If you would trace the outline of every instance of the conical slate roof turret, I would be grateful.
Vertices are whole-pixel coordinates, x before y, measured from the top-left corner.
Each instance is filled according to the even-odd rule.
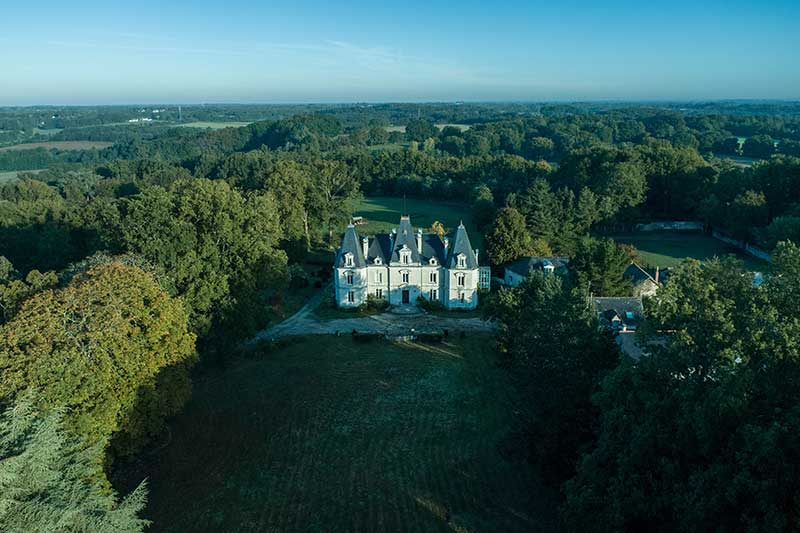
[[[417,247],[415,234],[408,215],[402,215],[394,240],[392,248],[391,263],[400,263],[400,251],[405,247],[411,251],[410,259],[412,264],[419,263],[420,259]]]
[[[447,268],[457,268],[457,259],[460,254],[465,255],[465,268],[470,269],[475,269],[479,267],[465,227],[461,222],[456,230],[455,234],[449,247],[447,262],[446,264]]]
[[[361,268],[366,266],[362,248],[358,235],[353,224],[349,224],[344,234],[341,246],[337,254],[336,263],[336,267],[346,267]],[[346,254],[352,254],[353,258],[353,265],[346,265]]]

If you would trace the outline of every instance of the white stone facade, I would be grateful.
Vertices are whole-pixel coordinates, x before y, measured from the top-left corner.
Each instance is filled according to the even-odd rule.
[[[356,307],[365,303],[368,297],[382,298],[392,305],[415,305],[419,297],[434,301],[440,301],[446,309],[474,309],[478,304],[479,269],[477,252],[473,251],[463,224],[459,226],[453,238],[441,240],[437,235],[414,232],[408,217],[403,216],[398,228],[389,235],[359,238],[353,225],[348,226],[341,246],[336,255],[334,285],[336,303],[341,307]]]

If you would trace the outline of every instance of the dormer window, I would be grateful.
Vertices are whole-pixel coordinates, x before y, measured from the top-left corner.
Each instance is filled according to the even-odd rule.
[[[375,257],[374,260],[374,264],[377,265],[381,265],[382,263],[381,258],[379,257]]]
[[[463,254],[459,254],[457,257],[457,264],[458,268],[465,268],[466,266],[466,256]]]
[[[349,253],[349,252],[345,254],[345,265],[349,267],[353,266],[353,257],[352,253]]]
[[[400,252],[400,260],[402,264],[410,264],[411,262],[411,252],[406,245],[403,245],[403,247]]]
[[[437,263],[436,259],[432,257],[431,259],[430,257],[429,263],[430,265],[435,266]]]

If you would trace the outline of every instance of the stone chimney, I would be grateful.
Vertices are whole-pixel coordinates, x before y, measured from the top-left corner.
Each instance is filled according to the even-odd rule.
[[[474,251],[476,263],[479,264],[479,249],[475,249]]]
[[[416,236],[416,243],[417,245],[418,253],[422,254],[422,237],[423,237],[421,229],[418,229]]]
[[[657,284],[659,283],[659,279],[660,275],[659,267],[657,265],[655,272],[655,274],[654,279]]]
[[[366,236],[362,238],[362,246],[363,254],[366,261],[368,255],[369,241],[368,236],[367,238]]]

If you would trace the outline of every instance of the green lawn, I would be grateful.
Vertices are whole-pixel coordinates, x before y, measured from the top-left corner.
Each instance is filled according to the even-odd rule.
[[[249,125],[251,122],[232,121],[228,122],[195,121],[187,123],[179,124],[179,126],[184,127],[204,128],[213,129],[221,129],[229,127],[241,127]]]
[[[472,222],[471,208],[467,205],[427,200],[409,197],[405,201],[407,211],[415,228],[420,227],[426,232],[434,221],[438,220],[444,224],[448,232],[452,232],[462,219],[467,229],[472,246],[479,249],[483,252],[483,238]],[[377,233],[389,232],[398,225],[404,202],[403,198],[391,197],[367,197],[355,208],[354,215],[364,217],[369,223],[357,226],[358,235],[373,235]]]
[[[643,232],[611,235],[618,242],[634,245],[638,250],[643,262],[648,266],[671,267],[676,265],[686,258],[694,258],[700,260],[706,260],[716,256],[735,255],[744,261],[749,270],[762,271],[768,267],[767,263],[742,252],[737,249],[707,235],[696,233],[662,232]]]
[[[442,344],[391,343],[387,341],[357,342],[349,337],[321,336],[299,340],[273,352],[263,353],[196,382],[192,402],[171,424],[171,437],[166,445],[119,472],[123,489],[147,476],[151,490],[146,516],[155,521],[150,531],[551,531],[555,529],[555,496],[542,488],[528,465],[507,460],[501,452],[510,426],[513,398],[505,372],[494,363],[489,337],[472,336]]]
[[[12,180],[18,178],[20,174],[29,173],[35,174],[40,172],[44,169],[37,169],[35,170],[11,171],[0,171],[0,182]]]

